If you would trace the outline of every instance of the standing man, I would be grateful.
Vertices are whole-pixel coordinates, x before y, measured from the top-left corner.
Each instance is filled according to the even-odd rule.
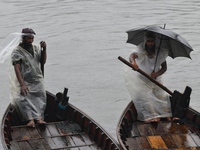
[[[37,124],[42,124],[46,123],[44,120],[44,113],[46,106],[46,92],[44,87],[44,83],[43,76],[40,66],[41,59],[44,64],[46,61],[46,44],[47,43],[43,42],[40,43],[40,47],[32,44],[34,40],[34,38],[35,32],[30,28],[25,28],[23,29],[22,30],[22,41],[13,51],[11,57],[12,64],[13,64],[16,76],[17,79],[15,83],[16,90],[17,91],[12,94],[16,107],[18,107],[22,116],[23,116],[23,120],[27,121],[27,125],[31,127],[35,127],[35,122],[39,123]],[[41,53],[41,49],[43,49],[43,58],[41,58]]]
[[[138,114],[138,120],[144,121],[147,122],[156,122],[160,121],[160,118],[166,118],[169,120],[172,115],[171,110],[169,97],[161,88],[154,84],[149,80],[145,77],[139,74],[135,75],[131,74],[127,71],[125,75],[126,82],[128,86],[129,90],[130,93],[136,107]],[[132,64],[133,68],[136,70],[139,68],[156,80],[161,83],[161,75],[166,72],[167,68],[166,58],[168,55],[168,51],[162,48],[159,52],[156,46],[156,36],[151,32],[147,32],[144,36],[144,42],[139,45],[138,46],[138,50],[130,55],[129,59]]]

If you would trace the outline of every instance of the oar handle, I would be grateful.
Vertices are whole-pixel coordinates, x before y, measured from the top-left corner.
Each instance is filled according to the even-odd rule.
[[[161,88],[171,95],[173,94],[171,91],[160,83],[158,82],[146,73],[140,69],[136,70],[133,68],[132,64],[120,56],[117,58],[125,64],[132,68],[134,70],[140,73],[146,77]]]
[[[44,78],[44,52],[42,48],[41,50],[41,60],[40,58],[41,70]]]
[[[41,44],[45,41],[41,41],[40,44],[41,48],[41,59],[40,57],[41,70],[44,78],[44,65],[45,61],[44,63],[44,57],[46,57],[44,54],[44,50],[46,50],[46,46],[45,48],[41,46]]]

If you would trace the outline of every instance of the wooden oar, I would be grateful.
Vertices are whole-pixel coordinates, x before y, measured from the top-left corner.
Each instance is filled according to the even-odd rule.
[[[40,60],[41,70],[44,78],[44,56],[45,58],[44,53],[44,48],[41,47],[41,56]],[[39,43],[42,44],[44,42],[42,41]]]
[[[117,58],[122,61],[122,62],[130,67],[134,70],[138,72],[146,77],[161,88],[171,95],[173,94],[170,90],[160,83],[158,82],[146,73],[140,69],[136,70],[133,68],[132,64],[120,56]]]
[[[41,52],[41,60],[40,58],[41,70],[44,78],[44,61],[43,63],[44,59],[44,53],[42,49]]]

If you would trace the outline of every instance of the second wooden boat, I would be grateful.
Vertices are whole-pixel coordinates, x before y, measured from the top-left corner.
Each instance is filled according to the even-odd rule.
[[[37,124],[35,128],[27,127],[26,123],[22,122],[19,114],[10,104],[7,109],[3,117],[1,127],[1,136],[3,148],[7,150],[11,149],[14,150],[34,150],[39,149],[58,150],[62,150],[66,149],[75,150],[118,150],[120,149],[117,142],[97,123],[87,115],[77,108],[69,103],[68,102],[69,97],[66,97],[67,89],[62,93],[58,93],[57,95],[47,92],[47,105],[45,113],[45,120],[47,124],[38,126]]]
[[[134,103],[131,101],[127,106],[120,118],[117,127],[117,136],[119,143],[124,150],[144,150],[160,149],[165,150],[163,149],[186,150],[200,150],[200,113],[189,107],[187,107],[189,101],[186,101],[186,105],[181,104],[184,96],[188,97],[188,93],[186,89],[185,94],[176,93],[171,97],[173,113],[179,116],[181,120],[175,121],[168,121],[164,119],[159,122],[152,123],[148,123],[142,122],[137,120],[137,112],[135,108]],[[181,101],[177,101],[173,98],[181,97]],[[190,94],[190,88],[189,91]]]

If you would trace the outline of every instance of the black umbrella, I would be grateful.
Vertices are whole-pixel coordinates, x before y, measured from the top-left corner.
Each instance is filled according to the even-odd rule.
[[[156,37],[156,45],[158,49],[159,45],[161,48],[168,49],[169,53],[168,55],[173,58],[178,57],[186,57],[191,58],[190,56],[190,52],[194,50],[192,48],[189,44],[183,37],[169,29],[166,29],[159,26],[153,25],[151,26],[145,26],[147,27],[133,29],[126,31],[128,35],[128,38],[127,43],[132,43],[130,44],[138,45],[143,42],[144,42],[144,36],[147,31],[150,31],[154,33]]]

